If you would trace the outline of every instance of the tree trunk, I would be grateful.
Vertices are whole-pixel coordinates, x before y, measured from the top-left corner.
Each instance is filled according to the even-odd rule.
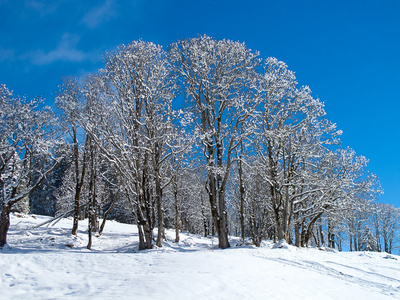
[[[222,161],[223,159],[223,149],[217,134],[216,138],[216,153],[215,153],[212,140],[208,139],[206,142],[207,157],[208,177],[208,187],[206,183],[206,189],[209,195],[211,210],[212,215],[218,236],[219,244],[219,248],[224,249],[230,247],[228,238],[227,217],[225,197],[225,186],[220,173],[215,174],[215,167],[218,166],[219,170],[223,169]],[[218,120],[218,132],[220,132],[220,128],[221,120]],[[202,120],[202,125],[206,128],[207,126]],[[216,158],[217,164],[214,163],[215,154],[216,154]]]
[[[91,250],[92,244],[92,227],[90,223],[90,222],[89,220],[88,236],[88,240],[87,249]]]
[[[282,224],[282,220],[280,215],[280,211],[279,207],[278,207],[274,205],[273,212],[274,210],[275,217],[275,221],[276,233],[278,241],[282,240],[285,238],[283,228],[281,222]]]
[[[86,151],[85,151],[83,159],[82,172],[80,176],[79,175],[79,154],[78,143],[76,135],[76,132],[74,132],[74,153],[75,175],[75,186],[74,205],[74,209],[73,222],[72,233],[73,235],[77,235],[80,216],[80,196],[82,189],[84,181],[86,170]]]
[[[153,236],[152,231],[148,223],[145,223],[143,226],[144,233],[146,242],[146,248],[148,249],[152,249],[153,247],[153,239],[152,241]]]
[[[206,214],[205,216],[204,202],[203,195],[201,195],[201,212],[203,220],[204,237],[208,237],[209,230],[208,229],[208,223],[209,223]]]
[[[243,179],[243,173],[242,162],[241,160],[242,158],[240,153],[238,164],[239,182],[240,202],[240,217],[241,235],[242,241],[244,244],[245,240],[245,191]],[[241,142],[241,152],[243,146]]]
[[[228,232],[227,228],[220,227],[220,231],[218,235],[219,241],[219,248],[224,249],[229,248],[230,246],[230,245],[228,237]]]
[[[151,249],[152,247],[152,231],[149,224],[143,215],[142,208],[141,209],[139,204],[138,207],[138,212],[137,210],[138,218],[138,222],[137,220],[138,226],[139,236],[140,240],[139,245],[139,250]]]
[[[351,234],[349,235],[350,237],[350,243],[349,247],[350,251],[353,251],[353,239]]]
[[[226,203],[225,194],[225,190],[226,174],[223,180],[221,173],[217,171],[216,179],[217,177],[217,182],[216,189],[217,193],[219,210],[220,222],[220,231],[218,235],[219,241],[219,248],[225,249],[230,247],[228,236],[228,220]],[[218,120],[218,126],[216,139],[217,157],[217,163],[219,170],[223,170],[223,155],[224,151],[222,143],[220,139],[221,126],[222,122],[220,117]],[[226,169],[229,169],[229,158],[226,164]],[[227,153],[228,157],[229,157],[229,153]]]
[[[7,236],[10,224],[10,207],[6,206],[8,205],[3,205],[2,208],[0,219],[0,248],[3,248],[7,243]]]
[[[119,196],[120,192],[120,190],[119,189],[116,195],[115,195],[113,200],[109,208],[108,208],[104,214],[102,223],[101,223],[99,231],[99,235],[101,235],[104,229],[107,218],[109,214],[112,210]]]
[[[79,222],[80,204],[80,198],[79,193],[76,192],[75,194],[74,201],[74,208],[73,223],[72,232],[70,232],[74,235],[77,235]]]
[[[340,251],[341,253],[342,249],[342,237],[341,232],[338,232],[338,235],[339,239],[338,237],[336,244],[337,242],[337,247],[338,251]]]
[[[138,198],[137,211],[137,221],[139,229],[139,233],[144,237],[144,242],[139,244],[139,250],[150,249],[152,249],[153,246],[152,241],[152,230],[147,218],[145,218],[145,213],[146,209],[143,198],[143,192],[141,192]]]
[[[219,248],[224,249],[231,247],[229,241],[228,236],[228,228],[227,211],[225,199],[224,191],[220,191],[219,194],[219,205],[221,222],[220,224],[219,241]]]
[[[149,154],[145,153],[143,164],[141,167],[139,159],[136,162],[136,175],[137,207],[137,221],[141,228],[140,232],[144,238],[144,243],[139,243],[139,250],[149,249],[153,249],[153,242],[152,240],[153,236],[152,231],[153,227],[152,224],[151,209],[151,198],[148,180],[148,155]],[[140,176],[140,170],[142,170],[142,174]]]
[[[158,247],[162,247],[162,240],[165,239],[164,218],[162,203],[162,192],[160,180],[159,176],[159,172],[158,168],[156,168],[155,173],[155,178],[156,198],[157,211],[158,221],[158,231],[156,245]]]
[[[290,234],[289,229],[290,215],[289,210],[290,206],[289,195],[289,188],[287,185],[285,188],[285,192],[286,191],[284,196],[285,198],[283,201],[283,207],[282,214],[281,218],[282,222],[281,224],[283,233],[283,237],[286,241],[286,242],[290,244],[291,242]],[[280,195],[280,198],[282,198],[282,195]]]
[[[179,212],[178,193],[178,187],[176,182],[176,178],[174,176],[173,180],[172,185],[173,183],[174,204],[175,214],[175,241],[177,244],[180,240],[179,232],[180,228],[179,223]]]
[[[220,215],[216,205],[217,205],[216,201],[214,201],[213,196],[211,193],[209,197],[210,198],[211,210],[214,222],[215,227],[218,235],[219,244],[219,248],[223,249],[231,247],[230,246],[228,238],[228,234],[226,225],[226,210],[225,213],[224,211],[222,216]],[[219,203],[219,210],[222,211],[221,206],[224,203]]]
[[[78,226],[79,214],[80,198],[80,194],[81,188],[80,190],[79,169],[79,150],[78,146],[77,133],[75,128],[73,128],[73,138],[74,144],[73,146],[74,150],[74,154],[75,176],[75,184],[74,207],[74,213],[73,222],[72,233],[73,235],[77,235]]]
[[[389,246],[388,239],[386,234],[383,235],[384,247],[384,251],[387,253],[389,253]]]
[[[379,223],[379,219],[375,213],[374,215],[374,223],[375,231],[376,241],[377,251],[380,252],[382,251],[381,243],[380,238],[381,234],[380,236]]]
[[[92,233],[96,230],[97,222],[96,214],[95,209],[96,211],[96,205],[95,184],[96,178],[95,163],[95,159],[94,148],[91,142],[90,147],[90,167],[91,175],[90,173],[89,192],[89,205],[88,228],[88,242],[87,249],[91,250],[92,242]]]
[[[219,214],[224,211],[224,204],[221,198],[217,200],[218,194],[216,186],[216,181],[214,175],[209,170],[208,183],[208,188],[209,198],[211,209],[212,215],[218,236],[219,244],[219,248],[224,249],[230,247],[228,239],[227,229],[224,225],[226,220],[226,210],[225,213],[225,217]]]
[[[328,247],[334,249],[335,247],[335,236],[333,232],[332,231],[333,229],[330,221],[328,218]]]
[[[354,250],[357,251],[359,250],[358,241],[358,234],[357,231],[353,237],[354,237]]]
[[[145,240],[144,241],[144,236],[143,232],[142,227],[139,223],[140,222],[137,222],[137,226],[139,235],[139,250],[142,250],[146,249]]]
[[[295,221],[294,229],[295,231],[295,245],[296,247],[300,247],[301,245],[301,239],[300,228],[301,228],[300,224],[297,223],[297,221]]]
[[[305,233],[304,240],[305,245],[308,245],[309,240],[311,239],[314,225],[317,220],[321,217],[322,213],[318,213],[315,217],[313,217],[307,227],[307,229]]]
[[[325,242],[324,241],[324,237],[322,227],[322,222],[320,218],[319,230],[321,243],[321,246],[323,246]]]

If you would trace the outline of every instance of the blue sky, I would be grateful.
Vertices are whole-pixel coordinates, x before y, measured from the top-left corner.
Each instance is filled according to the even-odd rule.
[[[249,48],[260,51],[262,58],[273,56],[286,62],[291,70],[295,71],[299,84],[310,86],[314,96],[325,102],[328,118],[337,124],[344,133],[342,137],[343,145],[348,146],[370,159],[369,170],[378,175],[385,193],[379,200],[400,207],[400,113],[400,0],[354,1],[316,1],[289,0],[283,1],[236,1],[195,1],[187,0],[175,1],[59,0],[0,0],[0,83],[5,84],[18,95],[45,97],[50,106],[53,102],[53,94],[64,76],[85,74],[96,71],[103,66],[101,58],[105,51],[113,51],[118,45],[140,39],[157,43],[166,47],[177,40],[205,34],[218,39],[225,38],[246,43]]]

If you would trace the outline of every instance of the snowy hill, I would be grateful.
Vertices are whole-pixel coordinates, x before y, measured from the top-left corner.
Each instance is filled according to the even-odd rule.
[[[111,298],[128,299],[353,299],[400,299],[400,257],[383,253],[361,252],[341,252],[323,251],[316,249],[300,249],[284,244],[265,243],[260,249],[248,246],[219,250],[213,245],[218,241],[182,233],[180,243],[173,243],[174,232],[167,232],[167,239],[162,248],[138,252],[136,227],[111,221],[107,222],[103,235],[93,240],[93,250],[87,250],[86,220],[80,223],[80,234],[76,237],[70,234],[72,221],[64,218],[52,226],[35,228],[39,224],[46,221],[49,217],[37,216],[18,216],[13,215],[8,240],[11,247],[0,250],[0,290],[2,299],[107,299]]]

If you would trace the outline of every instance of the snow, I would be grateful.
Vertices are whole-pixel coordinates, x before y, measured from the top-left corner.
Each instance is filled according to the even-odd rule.
[[[0,289],[2,299],[107,299],[112,297],[122,299],[353,299],[400,299],[400,257],[394,254],[366,252],[346,252],[326,251],[313,248],[300,249],[282,242],[275,245],[271,242],[265,242],[261,248],[250,246],[234,246],[239,240],[231,239],[232,248],[221,250],[216,248],[218,240],[182,233],[180,243],[173,243],[175,231],[167,231],[167,240],[162,247],[139,252],[136,226],[107,221],[103,235],[93,239],[93,250],[87,250],[86,220],[80,223],[80,230],[77,237],[71,235],[72,219],[62,219],[53,226],[33,228],[49,218],[37,216],[12,215],[8,239],[9,245],[0,251]]]

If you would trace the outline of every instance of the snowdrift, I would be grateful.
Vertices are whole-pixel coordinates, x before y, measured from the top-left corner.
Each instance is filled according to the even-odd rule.
[[[72,220],[62,219],[54,225],[34,228],[50,218],[42,216],[13,215],[8,238],[9,246],[0,251],[0,291],[2,299],[105,299],[117,297],[121,299],[350,299],[400,299],[400,256],[385,253],[324,251],[312,248],[299,249],[285,243],[274,244],[267,242],[260,248],[249,246],[235,247],[239,240],[231,239],[231,249],[221,250],[216,248],[218,240],[182,233],[180,243],[174,243],[174,232],[167,231],[167,240],[162,247],[139,252],[136,226],[108,221],[103,235],[94,239],[92,251],[86,249],[87,237],[85,220],[81,222],[78,236],[70,235]]]

